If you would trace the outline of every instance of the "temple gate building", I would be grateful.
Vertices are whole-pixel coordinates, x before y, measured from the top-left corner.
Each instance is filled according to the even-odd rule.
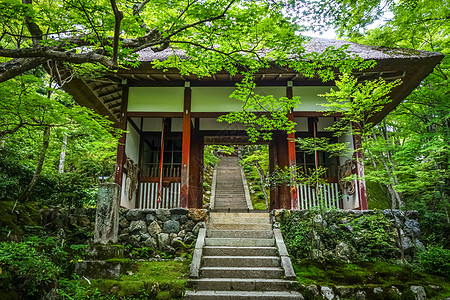
[[[88,107],[112,120],[116,126],[125,130],[118,147],[115,182],[122,187],[121,206],[128,208],[172,208],[176,207],[201,208],[203,201],[203,151],[205,145],[244,145],[249,143],[243,124],[217,123],[218,117],[229,112],[241,110],[242,102],[229,98],[241,76],[220,72],[210,77],[184,76],[174,69],[165,72],[152,68],[152,60],[165,60],[173,52],[168,50],[156,53],[143,49],[139,54],[140,66],[129,70],[120,69],[117,73],[107,74],[101,79],[90,79],[74,78],[63,87],[80,104]],[[306,78],[292,70],[282,67],[274,66],[256,73],[257,94],[266,95],[273,94],[275,98],[301,96],[301,102],[288,116],[296,122],[295,133],[288,136],[285,132],[274,132],[269,147],[270,170],[298,164],[307,167],[313,167],[316,161],[327,169],[325,176],[330,185],[323,186],[326,204],[344,209],[368,209],[363,167],[357,164],[352,165],[352,172],[360,177],[352,183],[353,192],[339,187],[337,169],[352,157],[361,158],[358,152],[331,158],[323,151],[313,155],[296,150],[293,137],[327,137],[336,142],[346,142],[351,150],[359,148],[360,138],[351,132],[338,138],[334,137],[332,132],[325,130],[340,116],[336,115],[326,116],[323,112],[326,99],[318,96],[330,90],[334,82],[323,83],[319,78]],[[402,79],[402,84],[391,91],[391,102],[371,119],[377,123],[399,104],[433,69],[444,56],[439,53],[402,49],[380,48],[341,41],[314,39],[305,46],[307,51],[320,52],[331,46],[338,47],[348,43],[348,50],[366,60],[375,60],[378,64],[373,68],[352,74],[362,81],[381,77],[388,81]],[[270,208],[305,209],[317,204],[315,189],[309,186],[280,186],[270,191]]]

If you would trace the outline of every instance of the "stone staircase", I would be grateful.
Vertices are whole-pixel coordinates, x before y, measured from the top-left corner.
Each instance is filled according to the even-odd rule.
[[[249,208],[247,203],[239,161],[239,158],[235,156],[225,156],[219,161],[215,169],[217,171],[216,176],[214,210],[220,211],[225,210],[246,210]]]
[[[192,300],[205,299],[303,299],[301,294],[294,291],[297,286],[294,272],[280,233],[278,229],[272,230],[268,213],[225,213],[211,212],[207,229],[203,229],[198,238],[191,267],[190,278],[188,282],[191,289],[186,292],[185,299]]]

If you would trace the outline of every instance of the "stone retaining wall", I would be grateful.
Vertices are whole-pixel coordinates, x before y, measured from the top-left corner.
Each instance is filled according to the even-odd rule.
[[[317,257],[333,257],[348,261],[354,260],[348,245],[345,241],[339,241],[335,243],[327,243],[326,238],[319,233],[324,232],[336,233],[338,231],[343,231],[351,235],[355,239],[362,239],[362,235],[368,233],[363,230],[356,230],[354,226],[363,222],[366,217],[380,213],[384,215],[386,219],[390,221],[391,225],[389,229],[394,237],[395,246],[398,250],[392,258],[399,258],[400,246],[402,247],[407,259],[412,258],[418,248],[424,249],[424,246],[420,239],[421,234],[417,211],[408,211],[388,210],[367,210],[363,211],[357,210],[339,210],[320,213],[312,210],[300,210],[296,211],[276,210],[271,211],[271,218],[274,228],[279,228],[282,222],[283,216],[293,214],[298,222],[308,221],[313,223],[314,227],[321,230],[312,230],[311,235],[320,247],[317,251]],[[400,233],[398,235],[397,227]],[[331,249],[330,246],[336,247]]]
[[[176,208],[174,209],[121,209],[119,223],[119,243],[125,245],[130,245],[133,247],[147,247],[168,253],[174,253],[175,249],[192,244],[196,239],[200,228],[205,228],[208,217],[206,210]],[[95,208],[79,209],[70,209],[56,207],[41,210],[41,223],[47,230],[55,233],[71,243],[82,244],[91,244],[93,241],[93,236],[95,220]]]
[[[169,253],[173,253],[178,248],[184,245],[191,245],[196,239],[200,228],[205,228],[208,216],[206,210],[196,209],[191,209],[175,208],[173,209],[131,209],[122,211],[119,223],[119,242],[137,247],[147,247]]]

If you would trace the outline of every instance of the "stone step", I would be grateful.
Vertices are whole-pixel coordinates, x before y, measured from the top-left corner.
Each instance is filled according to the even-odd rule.
[[[205,246],[203,249],[203,255],[206,256],[277,256],[278,254],[276,247],[241,247],[219,246]]]
[[[267,291],[213,291],[210,290],[206,291],[186,291],[184,299],[191,300],[221,300],[228,299],[253,300],[257,299],[264,300],[272,300],[295,299],[304,299],[300,293],[296,292]]]
[[[271,230],[217,230],[209,229],[206,236],[212,238],[273,238],[273,231]]]
[[[216,192],[215,196],[232,197],[238,195],[245,195],[245,194],[244,190],[223,190],[223,189],[221,190]]]
[[[246,218],[261,218],[266,217],[268,220],[270,217],[269,213],[263,212],[265,213],[259,213],[255,212],[249,213],[226,213],[218,212],[214,212],[210,214],[213,217],[223,217],[227,218],[231,217]]]
[[[217,221],[227,221],[227,223],[233,222],[235,223],[239,222],[240,223],[270,223],[270,218],[266,217],[264,213],[260,216],[247,217],[243,216],[234,216],[233,212],[228,214],[229,215],[216,215],[216,213],[211,213],[210,216],[209,220],[214,222]]]
[[[275,246],[275,239],[266,239],[244,238],[205,238],[205,245],[208,246],[223,246],[246,247],[266,247]]]
[[[205,256],[202,258],[203,262],[203,266],[208,267],[280,267],[280,258],[277,256]]]
[[[219,202],[214,206],[217,208],[221,208],[226,209],[224,208],[236,209],[240,208],[241,210],[242,208],[246,209],[248,208],[246,202],[242,201],[244,200],[239,200],[235,202],[228,202],[224,203],[219,201],[221,200],[216,200],[216,202]]]
[[[211,216],[209,220],[210,223],[234,224],[270,224],[270,220],[267,218],[237,218],[231,217],[227,218],[217,217],[213,217]]]
[[[284,274],[284,270],[280,267],[200,267],[200,273],[202,274],[202,278],[253,278],[280,279]]]
[[[248,230],[271,230],[272,228],[272,224],[268,223],[247,223],[244,225],[241,223],[219,223],[215,222],[213,223],[209,223],[207,226],[208,229],[227,230],[241,230],[244,228]]]
[[[280,279],[272,279],[250,278],[246,279],[240,278],[202,278],[200,279],[192,279],[188,280],[188,284],[190,288],[197,290],[201,290],[242,291],[284,291],[295,290],[298,286],[298,281],[291,281]]]

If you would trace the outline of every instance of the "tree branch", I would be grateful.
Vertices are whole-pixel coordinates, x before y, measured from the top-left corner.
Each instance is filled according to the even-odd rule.
[[[40,41],[42,40],[42,32],[38,25],[34,22],[32,20],[27,14],[25,17],[25,21],[26,25],[32,36],[32,41],[34,46],[36,46],[40,45]],[[32,1],[33,0],[22,0],[23,5],[24,4],[28,4],[31,9]]]
[[[47,59],[40,57],[36,58],[19,58],[13,59],[5,63],[0,63],[0,83],[8,80],[22,74],[26,71],[33,69],[43,64]]]
[[[114,69],[115,67],[114,63],[104,55],[100,51],[100,53],[94,51],[83,53],[77,53],[74,51],[57,51],[47,47],[36,47],[34,48],[12,49],[0,49],[0,56],[14,58],[42,58],[68,62],[72,63],[79,64],[87,62],[94,63],[100,63],[106,67]]]
[[[146,24],[144,20],[140,17],[140,13],[145,5],[149,2],[151,1],[149,0],[145,0],[133,6],[133,14],[137,19],[141,21],[141,23],[140,27],[146,29],[149,33],[151,30]]]
[[[173,36],[183,31],[201,24],[219,19],[224,17],[226,13],[230,8],[232,5],[236,0],[232,0],[227,6],[221,14],[217,16],[201,20],[184,26],[175,31],[167,36],[166,39],[170,39]]]
[[[120,32],[121,22],[123,18],[123,14],[122,12],[118,10],[117,4],[115,0],[110,0],[113,9],[115,20],[114,36],[113,45],[113,53],[112,62],[115,64],[116,68],[118,64],[117,62],[118,58],[118,54],[119,42]]]

